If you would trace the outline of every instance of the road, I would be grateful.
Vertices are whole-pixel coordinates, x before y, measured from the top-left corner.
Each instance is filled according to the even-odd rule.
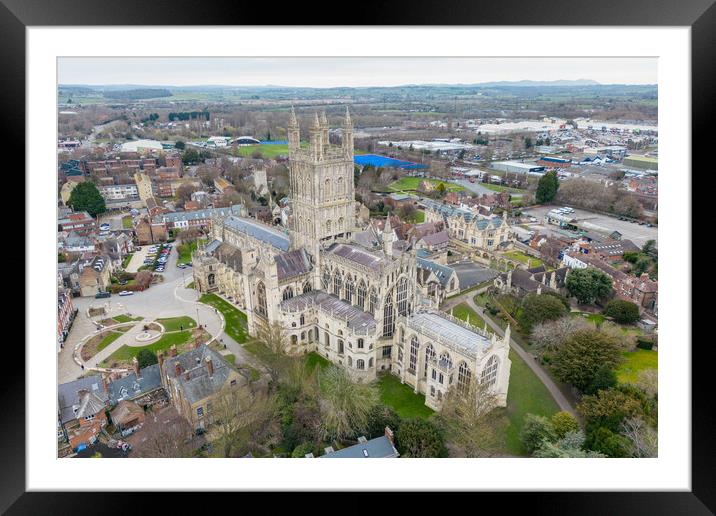
[[[510,346],[523,360],[548,390],[562,411],[568,412],[578,418],[575,408],[548,374],[529,352],[524,350],[512,337],[510,340]],[[453,307],[463,302],[467,304],[485,320],[490,327],[490,329],[498,335],[504,337],[504,331],[496,324],[492,320],[484,311],[485,310],[474,302],[474,296],[488,288],[484,288],[469,292],[446,301],[441,308],[441,310],[448,311]]]

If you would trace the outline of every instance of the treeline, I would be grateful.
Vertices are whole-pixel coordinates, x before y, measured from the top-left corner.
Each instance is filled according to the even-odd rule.
[[[210,115],[209,111],[192,111],[190,112],[172,112],[168,113],[168,120],[171,121],[178,120],[183,121],[201,119],[210,120]]]
[[[103,96],[107,98],[118,99],[128,99],[132,100],[153,98],[168,97],[173,95],[168,89],[134,89],[132,90],[127,90],[107,91],[103,92]]]

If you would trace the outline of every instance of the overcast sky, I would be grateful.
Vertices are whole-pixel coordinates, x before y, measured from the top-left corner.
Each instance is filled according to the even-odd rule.
[[[590,79],[606,84],[657,84],[657,58],[393,58],[385,57],[363,58],[229,58],[222,57],[162,58],[72,58],[58,58],[59,84],[82,84],[95,85],[128,84],[176,86],[209,85],[248,86],[276,85],[293,87],[390,86],[413,84],[469,84],[498,81],[534,80],[538,81]]]

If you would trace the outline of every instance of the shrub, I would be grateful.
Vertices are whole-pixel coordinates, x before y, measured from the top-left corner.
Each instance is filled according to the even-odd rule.
[[[561,410],[553,415],[550,420],[553,428],[558,438],[562,440],[568,432],[575,432],[579,430],[579,425],[575,417],[569,413]]]
[[[594,394],[601,390],[606,390],[615,387],[618,382],[614,368],[608,365],[602,365],[596,372],[592,381],[585,390],[585,394]]]
[[[523,300],[518,319],[520,325],[524,330],[529,332],[535,324],[541,323],[545,321],[554,320],[559,318],[566,314],[566,309],[562,302],[558,299],[552,296],[547,296],[528,294]]]
[[[439,428],[431,422],[420,419],[411,419],[402,422],[396,434],[396,442],[398,451],[405,457],[419,458],[434,457],[447,457],[447,451],[443,434]]]
[[[636,347],[641,349],[648,350],[652,350],[653,347],[655,343],[652,339],[643,338],[639,337],[637,340]]]
[[[615,299],[608,302],[606,305],[603,313],[618,323],[623,324],[632,324],[639,320],[640,316],[638,307],[635,303],[628,301],[619,299]]]
[[[588,433],[585,442],[585,446],[589,449],[603,454],[609,457],[629,457],[630,440],[613,432],[605,427],[599,427]]]
[[[157,357],[155,353],[148,349],[141,349],[136,356],[139,364],[139,368],[144,368],[151,365],[158,363]]]
[[[292,458],[304,458],[307,453],[312,453],[314,449],[314,445],[308,442],[304,442],[297,446],[293,451],[291,455]]]
[[[540,448],[545,441],[550,442],[554,442],[558,436],[551,422],[545,417],[528,413],[525,417],[523,427],[520,434],[520,439],[525,449],[531,453]]]
[[[400,418],[396,412],[391,408],[384,405],[376,405],[370,410],[368,417],[368,424],[366,430],[366,432],[369,438],[375,438],[384,435],[386,426],[391,428],[393,432],[397,431],[400,425]]]
[[[561,381],[570,384],[583,391],[589,387],[597,376],[597,372],[602,366],[615,369],[622,359],[619,344],[615,338],[605,333],[595,329],[583,329],[575,332],[565,340],[564,344],[556,351],[553,362],[555,376]]]

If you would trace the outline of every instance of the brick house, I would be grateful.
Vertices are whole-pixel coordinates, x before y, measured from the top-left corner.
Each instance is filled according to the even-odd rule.
[[[89,445],[95,442],[102,429],[107,423],[106,411],[108,407],[106,384],[100,376],[90,376],[70,382],[58,385],[58,443],[68,443],[74,451],[81,445]]]
[[[146,219],[142,219],[136,224],[135,231],[139,245],[142,245],[161,242],[166,242],[168,239],[168,234],[167,225],[163,222],[150,222]]]
[[[74,307],[72,300],[72,294],[69,289],[61,288],[58,292],[58,311],[57,336],[58,352],[62,348],[71,328],[73,322],[76,315],[77,311]]]
[[[74,232],[81,236],[86,236],[97,231],[97,221],[85,211],[81,212],[74,212],[58,220],[58,231]]]

